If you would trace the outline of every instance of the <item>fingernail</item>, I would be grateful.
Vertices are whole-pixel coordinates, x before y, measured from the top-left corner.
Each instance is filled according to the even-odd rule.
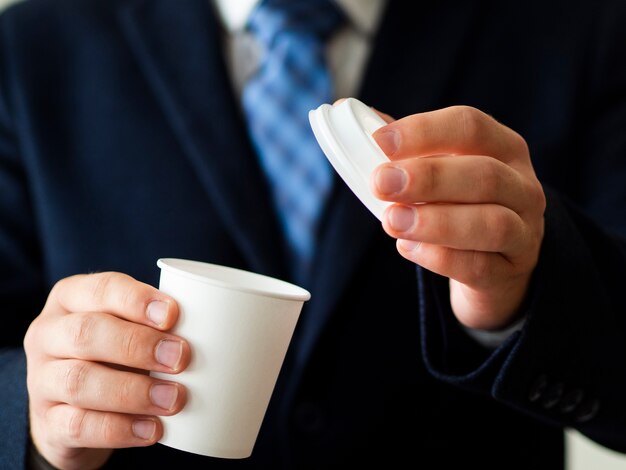
[[[175,385],[167,384],[154,384],[150,390],[150,398],[153,404],[161,408],[169,411],[169,410],[173,409],[175,403],[178,395],[178,389]]]
[[[405,187],[407,183],[407,174],[403,169],[392,166],[383,166],[376,172],[375,182],[378,190],[381,194],[388,195],[392,195],[400,193]]]
[[[156,359],[159,363],[168,367],[174,370],[177,370],[182,354],[182,341],[163,340],[157,346],[155,354]]]
[[[414,209],[404,206],[393,206],[390,210],[388,216],[388,221],[391,227],[394,231],[401,232],[405,232],[409,230],[413,227],[415,220],[415,213]]]
[[[395,154],[398,149],[400,145],[400,133],[393,129],[391,130],[380,130],[374,133],[373,137],[386,155],[391,156]]]
[[[409,240],[402,239],[398,239],[398,244],[399,246],[402,250],[410,252],[413,251],[419,246],[421,242]]]
[[[133,434],[137,437],[141,439],[147,440],[151,440],[156,430],[156,423],[152,420],[139,419],[134,421],[132,425]]]
[[[160,326],[164,324],[167,316],[168,303],[161,301],[152,301],[147,308],[147,315],[150,320],[155,324]]]

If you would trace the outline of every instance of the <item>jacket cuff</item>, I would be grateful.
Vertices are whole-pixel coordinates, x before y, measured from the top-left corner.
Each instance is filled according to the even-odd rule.
[[[432,375],[441,380],[487,395],[550,424],[562,427],[575,427],[584,434],[606,446],[625,452],[626,420],[622,399],[626,392],[622,359],[626,354],[624,326],[616,312],[621,312],[625,303],[619,290],[612,285],[625,277],[623,247],[578,210],[547,190],[546,229],[542,249],[523,312],[525,323],[522,329],[514,333],[493,351],[482,347],[467,336],[451,311],[447,280],[420,268],[418,276],[421,299],[422,351],[426,367]]]
[[[24,468],[28,438],[28,397],[26,383],[26,361],[24,351],[20,348],[0,348],[0,376],[2,380],[2,397],[3,403],[0,407],[0,468]]]

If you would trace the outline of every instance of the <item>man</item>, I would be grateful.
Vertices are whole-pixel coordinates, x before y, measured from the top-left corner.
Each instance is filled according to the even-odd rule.
[[[59,468],[121,467],[154,464],[186,467],[322,468],[371,463],[392,467],[404,462],[450,468],[478,464],[483,468],[559,468],[563,463],[562,426],[572,426],[609,447],[626,451],[624,397],[625,307],[619,284],[626,271],[624,245],[626,70],[623,62],[625,9],[620,2],[557,2],[447,1],[423,4],[390,0],[372,13],[380,22],[359,23],[365,3],[339,2],[348,18],[343,34],[364,35],[360,44],[344,37],[348,60],[363,45],[359,78],[338,80],[365,102],[399,119],[374,136],[391,160],[372,175],[372,189],[379,198],[398,203],[387,211],[382,227],[338,180],[334,183],[318,223],[315,256],[305,281],[313,296],[302,316],[251,459],[231,461],[196,456],[157,445],[162,429],[158,416],[174,414],[184,407],[186,390],[175,382],[152,380],[141,371],[182,372],[189,362],[194,346],[168,332],[178,316],[176,301],[155,290],[157,257],[172,256],[229,265],[295,280],[292,250],[264,163],[244,91],[258,70],[241,73],[234,31],[229,33],[228,2],[147,0],[26,2],[3,15],[0,24],[0,254],[3,267],[0,289],[8,321],[2,343],[6,404],[1,408],[5,465],[22,466],[28,448],[33,466],[46,460]]]

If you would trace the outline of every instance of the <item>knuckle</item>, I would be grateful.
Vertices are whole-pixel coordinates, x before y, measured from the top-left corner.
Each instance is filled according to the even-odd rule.
[[[491,211],[487,218],[489,220],[487,230],[493,250],[498,251],[502,251],[511,244],[511,240],[515,235],[516,228],[511,220],[510,214],[503,210],[494,210],[496,211]]]
[[[480,193],[481,200],[491,200],[497,196],[500,192],[502,179],[501,178],[500,163],[495,159],[487,157],[483,160],[483,164],[479,166],[478,188],[477,189]]]
[[[111,414],[107,413],[103,414],[100,420],[100,430],[99,434],[102,438],[104,446],[109,448],[116,447],[120,437],[119,430],[116,425],[116,418]]]
[[[121,381],[113,390],[115,402],[121,405],[130,403],[135,396],[133,384],[133,379],[128,378]]]
[[[410,131],[416,141],[420,142],[427,138],[428,135],[432,133],[435,125],[433,119],[426,114],[415,114],[410,117]]]
[[[437,159],[427,158],[422,158],[417,161],[419,166],[411,183],[413,189],[412,193],[415,198],[432,198],[440,187],[442,170]]]
[[[56,282],[53,286],[50,291],[50,295],[51,297],[55,297],[58,295],[59,291],[63,291],[65,289],[71,278],[64,278],[57,281]]]
[[[447,248],[445,248],[438,251],[436,258],[436,263],[441,266],[446,267],[450,267],[454,271],[459,271],[459,267],[463,266],[455,252],[455,250]]]
[[[534,183],[528,191],[530,194],[529,199],[531,202],[532,208],[542,215],[543,215],[546,209],[547,203],[546,197],[542,187],[539,181],[534,181]]]
[[[86,426],[87,410],[82,409],[78,408],[74,408],[69,412],[69,417],[67,421],[67,435],[71,442],[75,442],[79,443],[84,439],[86,432]]]
[[[31,409],[31,413],[33,405],[41,401],[42,396],[41,395],[42,388],[40,385],[42,382],[42,376],[41,367],[36,367],[28,366],[26,370],[26,383]]]
[[[525,156],[529,156],[530,152],[528,144],[524,138],[518,133],[513,131],[510,143],[512,150],[515,155]]]
[[[455,106],[454,111],[457,115],[457,119],[461,126],[462,131],[465,138],[471,141],[479,140],[484,135],[485,129],[484,121],[486,115],[475,108],[468,106]]]
[[[72,315],[71,317],[66,317],[70,320],[68,331],[70,338],[71,344],[76,354],[83,355],[91,343],[94,336],[94,332],[97,326],[95,316],[88,314],[77,314]]]
[[[142,336],[139,329],[134,327],[126,329],[121,339],[121,351],[125,358],[130,359],[136,358],[142,347]]]
[[[145,307],[143,298],[147,296],[145,287],[141,284],[130,282],[119,283],[121,288],[119,299],[120,307],[125,310],[135,310],[140,306]],[[129,277],[124,280],[128,281]]]
[[[430,228],[435,231],[438,237],[439,237],[443,240],[450,240],[454,235],[454,228],[449,215],[446,211],[442,210],[434,212],[434,217],[435,226]],[[426,227],[431,224],[427,218],[425,222]]]
[[[112,285],[117,278],[118,274],[113,272],[105,272],[103,273],[94,274],[94,280],[92,293],[92,298],[95,304],[99,306],[104,305],[107,297]]]
[[[81,361],[72,361],[67,367],[64,374],[63,381],[63,386],[64,396],[67,402],[71,404],[78,402],[85,388],[85,384],[88,377],[88,368],[87,364]]]
[[[73,275],[57,280],[51,289],[48,298],[62,304],[63,292],[71,290],[73,285],[76,281],[85,275]]]
[[[424,189],[430,193],[435,193],[440,186],[441,176],[441,168],[437,160],[433,159],[428,159],[430,160],[425,177],[425,187]]]
[[[37,332],[39,322],[37,317],[30,325],[24,337],[23,341],[23,345],[27,358],[35,350],[38,342],[36,341],[35,336],[37,335],[36,330]]]
[[[491,278],[493,271],[493,264],[490,259],[490,256],[486,253],[475,251],[472,256],[470,275],[472,284],[478,285],[487,282]]]
[[[149,296],[148,291],[149,287],[143,284],[137,282],[131,277],[122,273],[116,272],[106,272],[96,274],[93,285],[92,296],[93,302],[102,309],[114,307],[116,309],[127,311],[132,311],[142,307],[146,303],[145,298]]]

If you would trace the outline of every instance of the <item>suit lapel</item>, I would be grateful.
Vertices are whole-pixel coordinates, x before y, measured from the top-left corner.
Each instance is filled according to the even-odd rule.
[[[454,79],[459,73],[463,48],[476,15],[476,2],[455,1],[441,2],[408,2],[400,0],[389,0],[363,81],[359,98],[368,104],[398,117],[444,106],[450,97]],[[311,284],[312,298],[303,312],[298,329],[298,344],[294,345],[295,374],[299,374],[315,346],[345,288],[373,240],[373,236],[383,230],[379,222],[346,187],[343,182],[337,181],[335,196],[327,209],[313,279]],[[400,256],[395,252],[390,252],[388,256]]]
[[[382,230],[378,221],[341,181],[337,181],[331,204],[326,214],[321,233],[311,285],[312,297],[303,311],[298,327],[295,360],[298,365],[305,363],[327,322],[330,315],[372,240],[373,235]]]
[[[208,0],[188,0],[181,2],[166,0],[134,0],[120,11],[121,24],[125,35],[148,81],[183,149],[226,226],[254,271],[284,278],[287,273],[280,232],[265,183],[248,139],[223,61],[219,26]]]

